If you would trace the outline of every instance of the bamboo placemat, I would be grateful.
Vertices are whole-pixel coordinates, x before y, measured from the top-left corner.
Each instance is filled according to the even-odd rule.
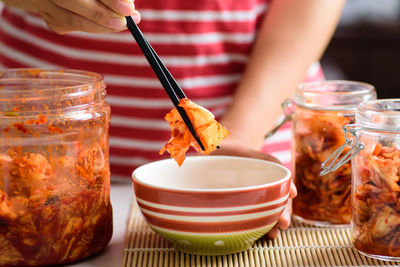
[[[398,262],[381,261],[369,258],[359,254],[351,245],[350,228],[328,228],[314,227],[294,221],[290,228],[281,232],[277,239],[271,240],[264,238],[258,239],[252,248],[244,252],[225,256],[197,256],[175,251],[163,238],[153,232],[146,224],[135,203],[133,203],[127,229],[127,235],[123,253],[123,267],[246,267],[280,266],[284,267],[295,266],[400,266]]]

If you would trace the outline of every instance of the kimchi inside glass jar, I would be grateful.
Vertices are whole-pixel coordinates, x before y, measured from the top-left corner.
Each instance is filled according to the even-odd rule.
[[[36,266],[66,263],[87,257],[104,248],[108,243],[112,234],[112,208],[110,202],[110,178],[108,148],[108,134],[110,111],[109,105],[105,101],[105,85],[101,75],[78,71],[65,71],[38,69],[12,69],[0,72],[0,266]]]
[[[336,225],[349,224],[351,219],[351,167],[349,162],[336,171],[320,177],[322,162],[339,147],[345,142],[342,127],[354,120],[354,114],[356,105],[364,101],[376,98],[375,88],[369,84],[347,81],[326,81],[300,84],[297,90],[295,98],[295,114],[293,124],[293,138],[292,147],[295,157],[293,161],[294,179],[298,192],[297,196],[293,201],[293,211],[295,219],[315,225]]]
[[[353,213],[351,231],[354,247],[365,255],[380,259],[393,260],[400,260],[400,99],[396,100],[384,100],[372,101],[364,103],[357,108],[356,118],[355,135],[359,143],[365,147],[352,159],[353,177],[352,191]]]

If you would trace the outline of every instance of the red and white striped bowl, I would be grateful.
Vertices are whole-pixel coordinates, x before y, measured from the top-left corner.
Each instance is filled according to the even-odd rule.
[[[290,171],[285,167],[278,164],[262,160],[241,157],[223,156],[195,156],[186,158],[184,164],[180,167],[171,159],[158,161],[146,164],[136,169],[132,175],[136,200],[139,207],[149,226],[156,232],[171,242],[176,250],[192,254],[207,255],[219,255],[236,253],[248,249],[257,239],[265,234],[274,226],[285,207],[288,199],[290,186]]]

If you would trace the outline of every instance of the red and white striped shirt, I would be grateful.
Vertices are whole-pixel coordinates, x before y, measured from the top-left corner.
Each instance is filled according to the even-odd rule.
[[[144,163],[161,158],[159,151],[171,136],[168,124],[163,118],[173,106],[134,40],[128,31],[115,34],[92,34],[76,32],[61,36],[53,33],[39,16],[15,8],[5,7],[0,20],[0,68],[38,67],[82,69],[104,74],[107,85],[108,100],[112,110],[110,133],[110,163],[113,177],[128,177],[134,168]],[[229,103],[246,64],[259,24],[268,7],[267,0],[215,0],[193,1],[171,0],[136,0],[135,4],[142,16],[141,29],[190,99],[214,113],[218,119]],[[286,126],[281,133],[267,141],[264,151],[275,155],[288,166],[290,159],[290,129]],[[318,63],[310,67],[308,80],[319,80],[324,78]]]

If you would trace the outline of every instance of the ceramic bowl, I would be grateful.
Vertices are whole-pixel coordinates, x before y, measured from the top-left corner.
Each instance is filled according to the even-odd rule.
[[[285,167],[278,164],[262,160],[241,157],[223,156],[196,156],[187,158],[180,168],[172,159],[158,161],[143,165],[135,170],[132,175],[136,201],[148,225],[157,233],[172,243],[176,250],[197,255],[225,255],[239,252],[250,248],[255,241],[269,231],[276,223],[284,209],[288,200],[290,185],[290,171]]]

